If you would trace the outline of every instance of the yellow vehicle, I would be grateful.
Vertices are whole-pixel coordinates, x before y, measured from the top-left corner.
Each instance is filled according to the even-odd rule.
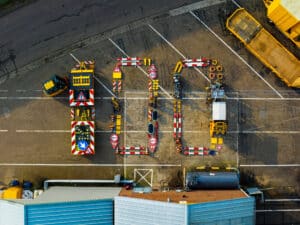
[[[264,3],[267,8],[267,16],[277,27],[282,33],[286,35],[289,39],[295,43],[298,48],[300,48],[300,1],[298,0],[264,0]]]
[[[43,83],[43,90],[44,94],[48,96],[52,96],[52,97],[57,95],[61,93],[67,89],[68,87],[68,82],[67,78],[62,78],[56,75],[53,75],[51,78]]]
[[[235,11],[226,21],[226,26],[246,47],[249,51],[253,54],[266,66],[270,69],[289,86],[292,87],[300,88],[300,64],[299,60],[282,45],[266,30],[262,27],[260,23],[253,18],[245,9],[241,8]]]
[[[3,191],[2,196],[3,199],[21,199],[22,197],[22,193],[23,189],[21,187],[17,186],[13,187],[10,187],[7,189]]]

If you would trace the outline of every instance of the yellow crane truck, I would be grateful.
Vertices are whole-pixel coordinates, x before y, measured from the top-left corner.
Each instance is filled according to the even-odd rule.
[[[254,55],[266,66],[270,69],[290,87],[300,88],[300,63],[298,59],[291,53],[270,34],[267,30],[263,28],[261,24],[253,17],[243,8],[239,8],[231,14],[226,21],[226,25],[227,29],[235,35],[246,47],[250,52]]]

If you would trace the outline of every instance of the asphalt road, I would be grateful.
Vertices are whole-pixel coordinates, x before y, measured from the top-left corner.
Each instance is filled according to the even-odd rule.
[[[52,1],[37,1],[31,4],[0,18],[0,44],[2,56],[1,60],[9,56],[9,50],[15,59],[15,63],[18,68],[34,60],[41,58],[46,58],[49,53],[65,47],[95,34],[100,34],[104,32],[140,19],[162,13],[185,4],[194,2],[190,0],[172,1],[165,0],[161,1],[140,1],[136,0],[132,1],[91,1],[69,0],[54,0]],[[7,65],[9,69],[13,69],[12,65]]]

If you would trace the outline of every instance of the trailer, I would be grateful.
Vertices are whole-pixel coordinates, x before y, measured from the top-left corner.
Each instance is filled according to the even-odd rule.
[[[282,80],[290,87],[300,88],[300,63],[298,59],[290,52],[266,30],[262,26],[259,22],[252,17],[244,8],[239,8],[227,19],[226,24],[227,29],[231,31],[246,47],[251,53],[255,56],[266,66],[270,69]]]

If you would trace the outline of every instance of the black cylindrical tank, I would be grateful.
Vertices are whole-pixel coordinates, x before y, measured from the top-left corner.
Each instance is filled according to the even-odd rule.
[[[239,177],[237,173],[235,172],[188,172],[186,176],[186,187],[192,190],[199,189],[239,189]]]

